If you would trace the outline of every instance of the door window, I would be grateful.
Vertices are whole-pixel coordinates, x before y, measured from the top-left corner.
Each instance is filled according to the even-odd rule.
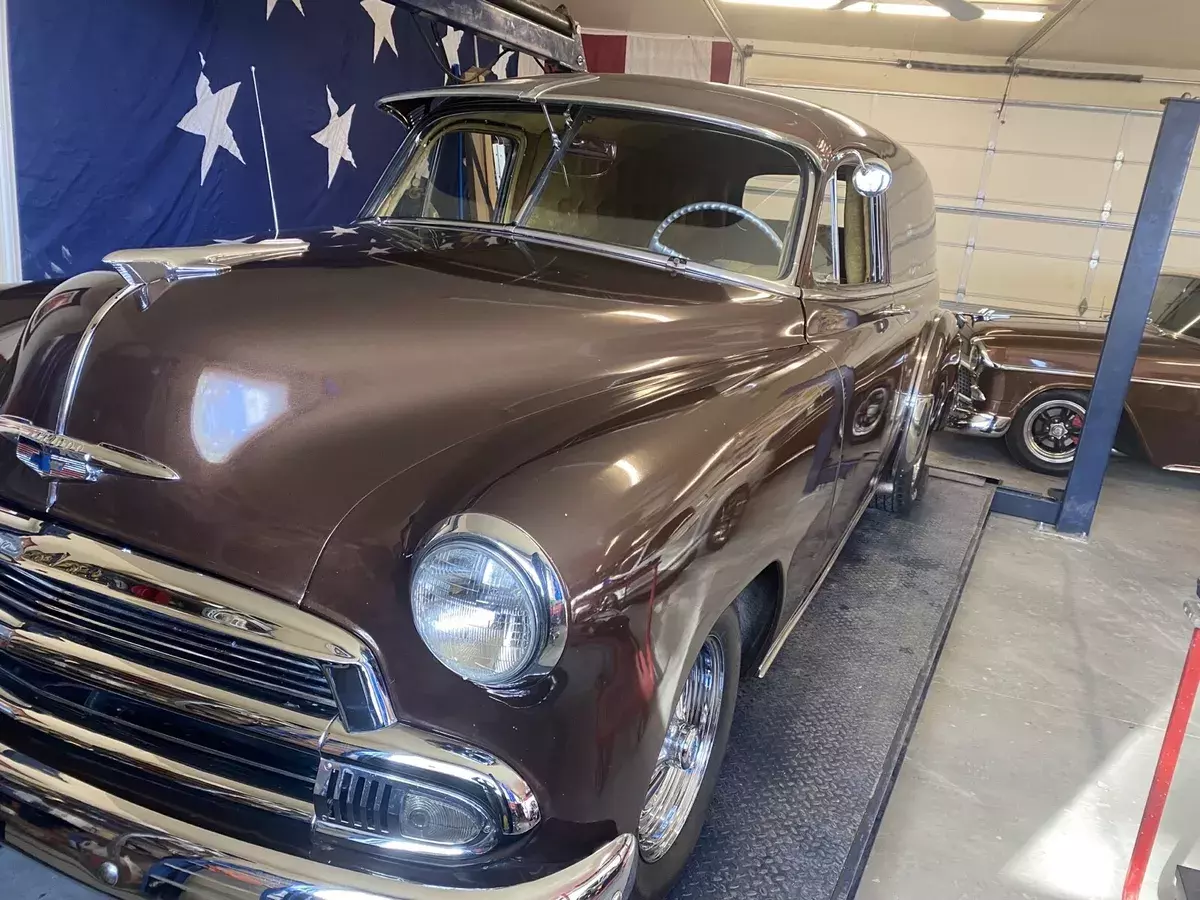
[[[857,192],[852,185],[853,165],[839,167],[835,176],[829,180],[823,193],[810,268],[813,282],[822,285],[855,285],[887,283],[886,196],[867,198]]]
[[[391,215],[398,218],[437,218],[465,222],[496,222],[505,220],[504,207],[517,150],[517,142],[510,136],[475,130],[456,129],[444,132],[425,149],[421,158],[413,164]]]

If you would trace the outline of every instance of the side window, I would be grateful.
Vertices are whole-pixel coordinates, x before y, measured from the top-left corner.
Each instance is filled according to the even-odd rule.
[[[400,185],[391,216],[398,218],[434,218],[470,222],[495,222],[505,220],[504,210],[517,152],[517,142],[510,136],[475,130],[451,130],[440,135],[425,149],[423,158],[411,167],[405,184]]]
[[[786,239],[793,214],[800,200],[802,181],[800,175],[764,174],[750,177],[744,185],[741,206],[766,221],[781,239]]]
[[[826,285],[857,285],[887,282],[886,195],[872,198],[862,196],[852,187],[853,164],[840,167],[823,192],[810,268],[814,283]]]

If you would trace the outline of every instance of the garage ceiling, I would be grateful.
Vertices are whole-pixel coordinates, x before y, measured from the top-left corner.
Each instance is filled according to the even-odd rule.
[[[1019,4],[981,1],[991,8],[1046,9],[1047,19],[1035,24],[994,21],[959,22],[953,19],[812,10],[717,0],[735,36],[746,41],[776,41],[1002,57],[1010,56],[1066,3],[1033,0]],[[1200,70],[1200,2],[1196,0],[1081,0],[1025,59],[1058,60],[1092,64]],[[583,27],[624,31],[721,36],[703,0],[568,0],[568,5]]]

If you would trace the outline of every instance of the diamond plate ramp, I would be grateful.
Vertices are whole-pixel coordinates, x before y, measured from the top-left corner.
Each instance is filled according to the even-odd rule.
[[[671,896],[672,900],[826,900],[844,900],[853,895],[972,562],[988,511],[995,484],[974,476],[934,468],[923,500],[907,520],[868,509],[826,580],[764,680],[749,677],[743,683],[720,781],[694,854]]]

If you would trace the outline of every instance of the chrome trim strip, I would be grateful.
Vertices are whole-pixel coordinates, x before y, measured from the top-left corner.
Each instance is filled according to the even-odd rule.
[[[486,690],[502,690],[520,686],[528,681],[548,674],[558,662],[566,644],[568,625],[567,592],[563,581],[549,556],[533,537],[517,526],[499,517],[483,513],[463,513],[443,520],[422,541],[414,557],[412,572],[416,571],[423,556],[444,542],[451,540],[477,541],[501,553],[519,568],[539,594],[545,605],[544,633],[542,646],[533,662],[509,685],[481,685]]]
[[[0,532],[7,531],[23,534],[38,534],[44,526],[44,522],[38,518],[29,517],[0,505]]]
[[[188,897],[197,900],[258,900],[270,891],[293,897],[337,896],[341,900],[572,900],[629,900],[639,859],[634,835],[621,834],[581,861],[543,878],[504,888],[478,889],[433,886],[333,866],[258,846],[175,819],[104,792],[70,775],[52,769],[0,743],[0,821],[4,821],[6,842],[77,879],[92,880],[117,897],[140,900],[145,879],[174,874]],[[113,864],[105,870],[117,877],[106,883],[102,877],[105,863]]]
[[[1200,474],[1200,465],[1174,464],[1163,467],[1165,471],[1179,472],[1191,474]]]
[[[151,479],[175,481],[180,477],[174,470],[155,460],[108,444],[87,442],[65,436],[61,428],[56,433],[35,425],[27,419],[0,414],[0,436],[17,443],[19,457],[24,461],[23,448],[44,452],[48,450],[59,461],[77,464],[78,476],[58,476],[44,472],[39,467],[34,469],[44,477],[72,480],[95,481],[103,474],[120,474]]]
[[[192,789],[251,807],[309,822],[313,813],[312,803],[249,785],[205,771],[55,717],[39,711],[0,687],[0,715],[52,737],[87,750],[124,759],[146,770],[177,781]]]
[[[1011,417],[997,415],[989,413],[976,412],[964,419],[950,421],[947,425],[949,429],[986,437],[1001,437],[1006,433],[1011,424]]]
[[[396,715],[370,647],[350,632],[287,603],[212,577],[60,528],[43,525],[40,533],[29,532],[28,525],[11,530],[0,527],[0,561],[50,580],[113,598],[130,606],[236,638],[243,642],[311,659],[327,667],[351,668],[361,681],[370,707],[371,727],[382,727],[396,723]],[[132,589],[139,585],[151,585],[170,595],[170,604],[140,598]],[[249,702],[248,698],[238,697],[238,702]],[[24,524],[19,516],[16,525]]]
[[[533,829],[541,820],[540,804],[531,786],[509,765],[489,752],[442,736],[399,725],[371,732],[348,734],[340,723],[334,722],[320,746],[322,756],[343,760],[379,770],[410,774],[420,779],[439,778],[473,785],[478,792],[487,798],[505,835],[521,835]]]

